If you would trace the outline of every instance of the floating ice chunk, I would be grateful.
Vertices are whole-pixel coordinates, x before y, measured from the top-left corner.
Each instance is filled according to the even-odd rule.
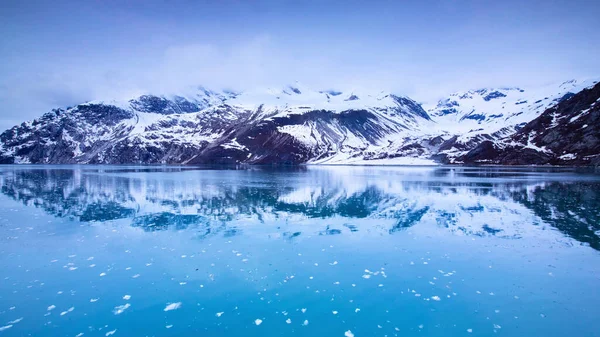
[[[493,325],[494,329],[501,329],[501,326],[496,324]]]
[[[355,314],[356,313],[360,312],[360,308],[356,308],[355,310]]]
[[[179,309],[181,306],[181,302],[177,302],[175,303],[171,303],[167,305],[164,309],[164,311],[169,311]]]
[[[439,296],[432,296],[431,299],[435,301],[440,301],[441,300]]]
[[[129,295],[124,295],[123,298],[125,300],[130,300],[131,298],[131,296]]]
[[[84,333],[79,333],[74,337],[80,337],[84,335]]]
[[[13,327],[13,325],[8,325],[0,327],[0,332],[3,331],[4,331]]]
[[[292,320],[291,322],[291,319],[287,318],[289,319],[286,319],[286,323],[289,324],[291,324]]]
[[[368,279],[372,276],[370,274],[366,274],[362,276],[363,278]]]
[[[308,319],[307,321],[306,319],[303,323],[303,326],[307,326],[309,323]]]
[[[95,264],[90,264],[89,267],[92,268],[96,266]]]
[[[89,300],[91,301],[89,302],[93,303],[98,301],[100,299],[98,298],[93,298]]]
[[[303,313],[304,313],[308,310],[306,308],[302,308],[301,311]]]
[[[64,311],[59,314],[62,316],[63,316],[67,314],[68,313],[72,312],[74,309],[74,307],[70,307],[67,311]]]
[[[473,331],[473,329],[470,329],[470,328],[466,330],[468,333],[472,333]]]
[[[47,311],[50,311],[56,308],[56,306],[54,305],[50,305],[49,307],[48,305]]]
[[[422,325],[421,323],[418,327],[419,329],[423,329],[424,327],[423,323]]]
[[[256,323],[254,324],[258,326],[262,324],[263,321],[261,319],[257,319],[253,322]]]
[[[346,337],[354,337],[354,334],[350,331],[352,330],[349,330],[345,332],[344,335]]]
[[[131,277],[133,278],[137,278],[141,275],[140,274],[136,274]]]
[[[166,325],[165,328],[168,329],[172,328],[174,326],[172,325]]]
[[[216,317],[220,317],[225,313],[223,312],[217,312],[216,315]]]
[[[18,323],[23,320],[23,317],[16,319],[12,321],[8,322],[8,324],[14,324]]]
[[[87,261],[90,261],[94,259],[94,257],[92,256],[88,258]]]
[[[334,282],[334,285],[339,285],[340,283],[341,282],[338,281]]]
[[[117,330],[117,329],[110,331],[105,334],[105,336],[110,336],[115,334]]]
[[[126,303],[126,304],[118,306],[114,308],[113,313],[116,315],[118,315],[122,313],[131,306],[129,303]]]
[[[336,265],[339,263],[336,261],[332,262],[334,263],[330,263],[330,265]]]
[[[106,275],[106,274],[107,273],[103,272],[98,275],[101,277],[102,277]]]
[[[71,271],[73,271],[79,268],[77,267],[69,267],[70,272]]]
[[[334,311],[336,310],[332,311],[333,316],[334,315],[337,315],[338,313],[338,311]]]

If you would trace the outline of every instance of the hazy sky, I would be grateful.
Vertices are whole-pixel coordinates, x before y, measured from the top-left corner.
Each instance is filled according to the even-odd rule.
[[[243,89],[255,86],[276,86],[299,81],[316,89],[379,88],[410,96],[421,101],[431,100],[453,91],[489,86],[527,86],[575,78],[600,76],[600,1],[528,1],[524,0],[494,1],[352,1],[293,1],[289,0],[253,1],[100,1],[23,1],[1,0],[0,8],[0,129],[40,115],[54,107],[74,104],[93,99],[126,98],[145,92],[172,92],[191,85],[202,85],[213,88]]]

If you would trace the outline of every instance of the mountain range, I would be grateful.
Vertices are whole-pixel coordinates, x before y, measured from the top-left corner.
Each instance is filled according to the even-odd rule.
[[[72,107],[55,109],[32,121],[24,122],[0,134],[0,163],[72,164],[391,164],[431,165],[436,164],[568,165],[600,165],[600,83],[592,80],[571,80],[558,84],[535,88],[487,88],[454,93],[433,104],[420,104],[411,98],[386,92],[314,90],[298,84],[276,89],[258,89],[241,92],[217,91],[201,87],[175,95],[158,95],[148,94],[121,101],[91,101]]]

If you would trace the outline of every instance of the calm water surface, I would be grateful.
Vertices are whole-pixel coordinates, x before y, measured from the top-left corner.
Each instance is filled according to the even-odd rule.
[[[315,167],[288,169],[217,170],[183,167],[1,166],[0,175],[0,336],[347,336],[600,336],[600,175],[566,170],[435,168]]]

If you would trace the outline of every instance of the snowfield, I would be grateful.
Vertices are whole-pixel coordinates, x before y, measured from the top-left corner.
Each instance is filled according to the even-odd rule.
[[[88,102],[68,109],[56,109],[37,119],[5,131],[0,137],[0,163],[96,163],[112,164],[135,163],[190,164],[218,163],[343,165],[436,165],[442,163],[460,163],[463,156],[483,142],[492,142],[497,149],[516,145],[506,140],[527,123],[538,117],[547,109],[571,97],[583,89],[597,83],[592,80],[573,80],[537,88],[488,88],[454,93],[437,102],[420,104],[407,97],[381,91],[358,91],[314,90],[298,83],[280,88],[260,88],[239,93],[227,91],[214,91],[199,87],[184,93],[157,95],[146,94],[129,100],[109,100]],[[588,115],[592,106],[567,119],[558,115],[553,115],[552,128],[567,122],[574,123]],[[549,150],[534,144],[532,133],[526,147],[546,154]]]

